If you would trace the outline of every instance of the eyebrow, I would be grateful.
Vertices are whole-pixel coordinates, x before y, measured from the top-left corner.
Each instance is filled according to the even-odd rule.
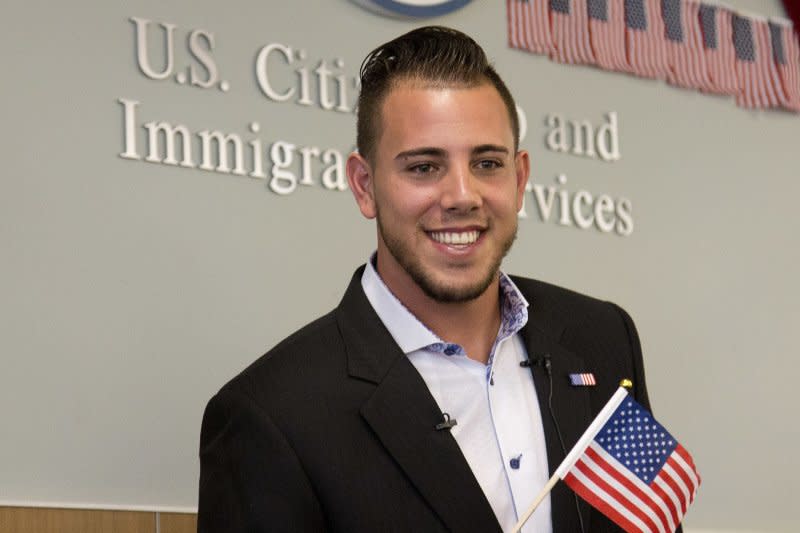
[[[395,156],[395,160],[404,159],[417,156],[442,157],[446,157],[446,151],[440,148],[432,147],[421,147],[401,152]],[[472,149],[471,154],[476,155],[482,154],[488,152],[498,152],[509,155],[510,151],[507,147],[501,145],[487,144],[479,145]]]
[[[472,151],[472,154],[475,155],[481,154],[487,152],[499,152],[505,154],[509,154],[510,150],[506,147],[501,145],[488,144],[484,144],[475,147]]]
[[[422,156],[441,157],[445,157],[446,153],[444,149],[433,147],[422,147],[414,149],[401,152],[395,156],[395,160],[402,159],[406,159],[411,157]]]

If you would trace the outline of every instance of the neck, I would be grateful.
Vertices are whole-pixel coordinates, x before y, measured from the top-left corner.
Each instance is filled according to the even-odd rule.
[[[386,279],[381,271],[380,262],[378,271],[387,287],[415,317],[444,341],[458,344],[463,347],[468,357],[486,365],[493,344],[497,336],[501,320],[499,301],[499,274],[481,295],[474,299],[462,302],[443,302],[430,297],[407,275],[399,279]]]
[[[458,303],[439,303],[435,305],[430,303],[421,306],[419,310],[411,310],[422,322],[444,340],[461,345],[465,350],[468,357],[484,364],[488,362],[491,348],[497,336],[501,320],[499,305],[499,291],[498,284],[495,280],[481,296],[468,302]]]

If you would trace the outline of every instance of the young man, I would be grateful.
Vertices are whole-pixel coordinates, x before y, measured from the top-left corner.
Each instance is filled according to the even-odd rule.
[[[199,532],[277,531],[402,532],[497,532],[510,530],[623,377],[633,379],[636,400],[648,406],[638,337],[630,318],[619,307],[536,281],[506,276],[498,270],[517,233],[517,218],[529,172],[529,155],[517,147],[518,125],[513,98],[479,46],[468,36],[448,28],[428,27],[412,31],[374,50],[362,64],[358,122],[358,151],[347,160],[349,183],[362,215],[377,222],[377,251],[367,264],[357,270],[339,306],[279,344],[224,387],[208,404],[202,429]],[[620,531],[612,523],[577,500],[565,486],[559,484],[527,524],[524,532]],[[571,387],[568,374],[592,372],[597,379],[596,387]]]

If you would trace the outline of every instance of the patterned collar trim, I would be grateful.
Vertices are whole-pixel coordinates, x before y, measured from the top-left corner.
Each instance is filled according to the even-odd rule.
[[[463,347],[455,343],[446,342],[440,338],[415,317],[391,292],[377,273],[373,262],[374,254],[366,268],[362,278],[362,285],[369,301],[403,352],[407,354],[421,349],[450,356],[458,355],[467,356]],[[497,345],[505,339],[515,334],[528,322],[528,302],[507,274],[500,272],[500,298],[501,324],[490,353],[489,364],[490,368]]]
[[[528,303],[522,294],[513,282],[505,273],[501,273],[500,277],[501,307],[501,326],[498,335],[498,340],[502,340],[518,332],[527,323],[528,317]]]

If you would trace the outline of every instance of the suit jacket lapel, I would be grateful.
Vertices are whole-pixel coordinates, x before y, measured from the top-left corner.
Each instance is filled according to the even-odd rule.
[[[455,531],[500,532],[500,525],[450,431],[436,431],[434,426],[442,420],[442,413],[421,377],[396,344],[373,310],[360,286],[362,268],[357,270],[337,312],[337,321],[347,350],[348,370],[352,377],[376,383],[375,393],[362,405],[361,414],[422,496],[434,510],[448,529]]]
[[[545,433],[549,470],[551,476],[565,457],[564,448],[568,452],[577,441],[591,422],[591,414],[588,394],[585,388],[569,386],[568,373],[585,372],[583,360],[559,344],[552,335],[547,335],[535,324],[529,323],[520,331],[531,361],[543,360],[545,354],[549,356],[551,377],[542,363],[531,366]],[[553,526],[553,531],[580,531],[574,493],[563,483],[558,483],[551,493],[551,507]],[[581,500],[581,512],[585,523],[588,519],[588,508]],[[554,420],[563,438],[563,449]],[[554,330],[560,334],[560,328]],[[552,404],[552,415],[549,408]]]

